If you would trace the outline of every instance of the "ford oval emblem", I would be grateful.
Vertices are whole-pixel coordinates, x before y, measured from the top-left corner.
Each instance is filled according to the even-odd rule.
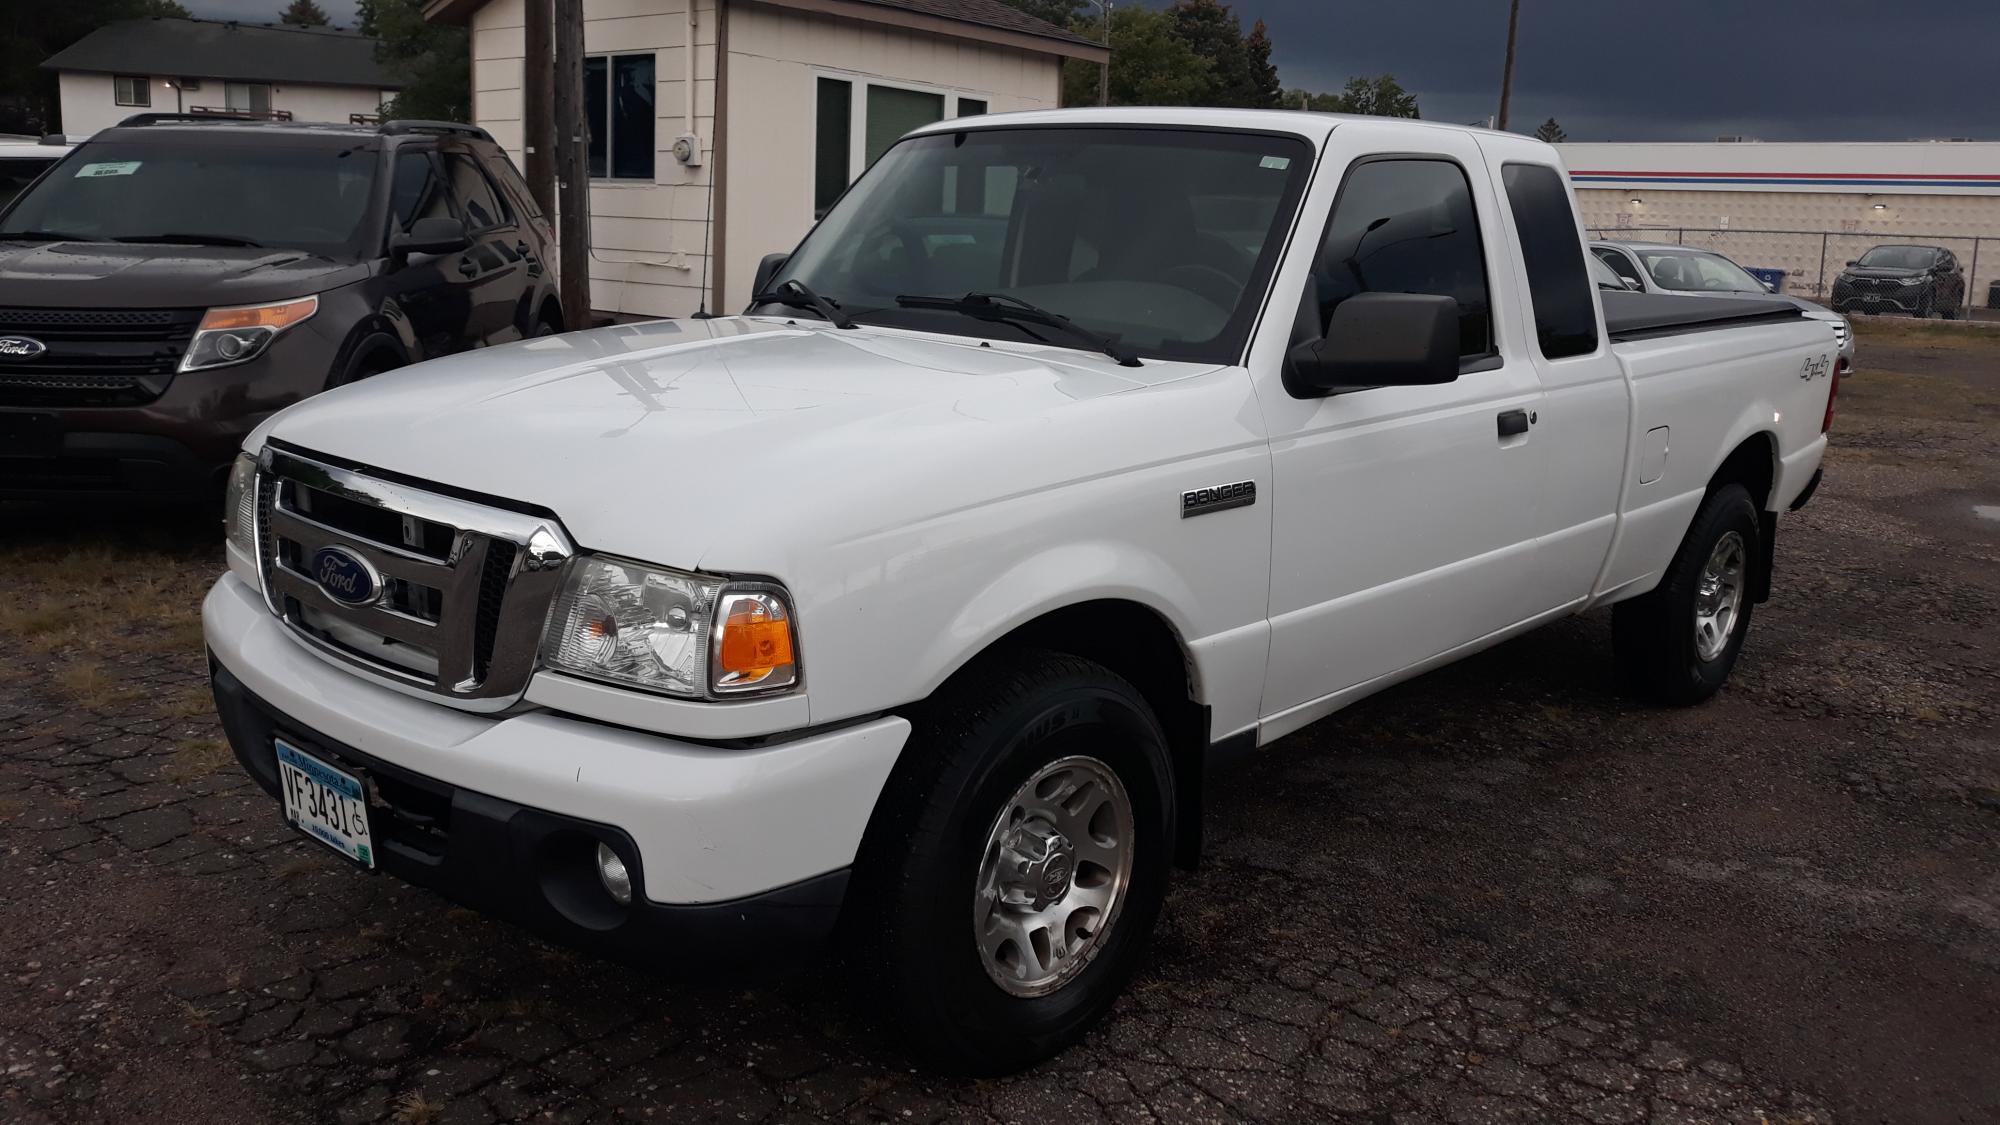
[[[42,341],[24,336],[0,336],[0,359],[32,360],[47,352],[47,347]]]
[[[382,592],[382,583],[379,575],[366,560],[347,548],[330,546],[315,551],[311,561],[311,577],[328,597],[344,605],[358,607],[374,604]]]

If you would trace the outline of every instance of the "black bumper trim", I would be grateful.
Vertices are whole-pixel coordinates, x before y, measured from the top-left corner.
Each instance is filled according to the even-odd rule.
[[[601,841],[616,849],[641,887],[645,877],[636,845],[623,829],[513,803],[410,772],[306,728],[274,710],[210,655],[211,683],[222,725],[239,763],[274,800],[280,796],[273,738],[281,735],[309,753],[325,757],[368,780],[379,870],[433,890],[458,903],[509,921],[556,941],[647,968],[668,969],[692,950],[729,963],[763,962],[771,954],[794,953],[826,943],[838,918],[850,875],[845,868],[753,896],[718,903],[662,904],[643,900],[622,908],[603,890],[595,870],[595,845]]]
[[[1794,511],[1800,510],[1812,499],[1821,483],[1823,474],[1823,467],[1817,468],[1805,487],[1789,506],[1789,510]]]

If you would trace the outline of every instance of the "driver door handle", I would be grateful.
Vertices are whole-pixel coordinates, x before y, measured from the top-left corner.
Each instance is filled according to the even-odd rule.
[[[1526,433],[1531,423],[1531,416],[1527,411],[1518,409],[1501,412],[1497,417],[1498,437],[1505,438]]]

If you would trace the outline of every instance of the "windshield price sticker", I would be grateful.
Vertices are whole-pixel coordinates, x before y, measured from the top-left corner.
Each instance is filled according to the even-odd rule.
[[[85,164],[77,171],[74,178],[90,178],[112,176],[125,176],[134,174],[142,165],[143,161],[124,161],[122,162],[102,162]]]

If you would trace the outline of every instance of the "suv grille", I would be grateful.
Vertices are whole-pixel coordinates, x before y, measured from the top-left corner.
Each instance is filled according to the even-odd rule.
[[[257,482],[257,540],[267,601],[288,627],[316,647],[392,681],[477,709],[501,709],[519,698],[533,669],[541,630],[572,549],[554,520],[470,502],[325,463],[274,447],[264,454]],[[358,605],[334,599],[314,576],[316,553],[334,547],[363,562],[375,589]]]
[[[108,310],[0,307],[0,336],[26,336],[44,343],[48,350],[32,359],[0,357],[0,405],[43,406],[129,405],[150,402],[166,390],[204,311],[200,309]]]

